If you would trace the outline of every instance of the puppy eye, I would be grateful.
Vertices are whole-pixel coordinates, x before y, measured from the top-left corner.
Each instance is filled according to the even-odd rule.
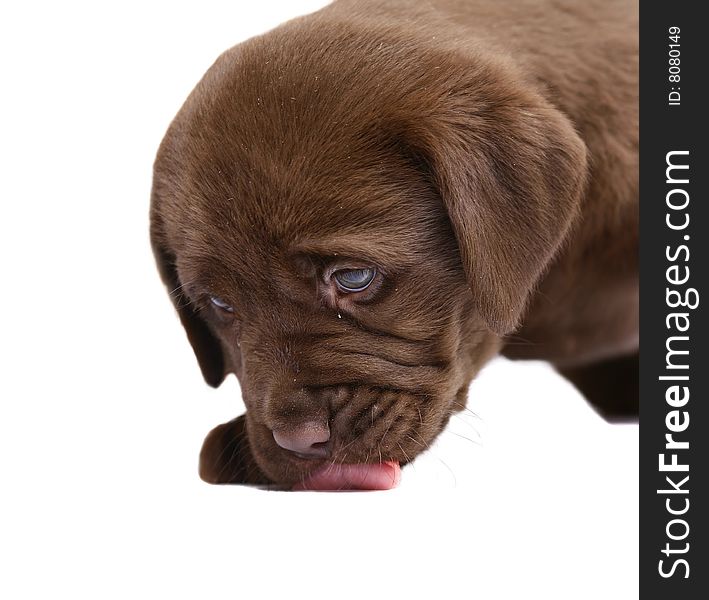
[[[214,296],[210,296],[210,300],[213,305],[219,309],[226,312],[233,313],[234,311],[233,307],[228,304],[218,297]]]
[[[335,271],[333,276],[339,288],[343,291],[348,293],[364,291],[372,282],[376,275],[376,270],[369,268],[363,268],[359,269],[346,269]]]

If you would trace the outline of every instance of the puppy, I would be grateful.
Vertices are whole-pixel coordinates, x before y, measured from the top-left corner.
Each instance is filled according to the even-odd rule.
[[[465,402],[469,383],[493,355],[551,361],[608,420],[634,418],[638,410],[638,210],[637,3],[630,0],[576,2],[572,0],[433,0],[429,2],[341,0],[317,12],[227,50],[206,73],[169,127],[155,161],[151,211],[151,239],[158,266],[208,384],[218,386],[229,372],[239,377],[247,414],[210,432],[200,457],[200,477],[212,483],[274,484],[317,489],[392,487],[401,467],[425,450]]]

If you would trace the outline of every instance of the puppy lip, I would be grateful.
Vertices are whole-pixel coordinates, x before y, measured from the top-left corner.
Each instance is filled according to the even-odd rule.
[[[292,466],[301,470],[305,470],[309,473],[316,471],[327,464],[329,464],[328,458],[330,454],[321,456],[308,455],[279,448],[280,452],[280,462],[289,464]]]
[[[328,457],[330,453],[327,445],[319,446],[314,445],[311,449],[311,453],[303,453],[295,451],[288,451],[293,455],[294,455],[300,459],[305,460],[311,462],[315,460],[320,460]]]

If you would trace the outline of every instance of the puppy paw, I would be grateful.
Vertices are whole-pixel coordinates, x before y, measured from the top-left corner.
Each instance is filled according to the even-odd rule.
[[[253,457],[248,440],[244,415],[218,426],[211,431],[204,440],[199,461],[199,475],[203,481],[213,484],[246,484],[257,485],[271,483],[260,470]]]

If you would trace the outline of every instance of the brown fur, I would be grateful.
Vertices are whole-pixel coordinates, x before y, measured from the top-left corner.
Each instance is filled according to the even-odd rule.
[[[314,421],[330,425],[333,460],[356,463],[390,459],[405,463],[424,450],[464,404],[468,384],[482,366],[499,351],[510,357],[547,359],[560,368],[611,419],[637,413],[637,3],[630,1],[480,1],[385,2],[341,0],[317,13],[290,22],[226,51],[202,79],[170,126],[155,161],[150,233],[158,264],[208,383],[217,386],[230,371],[240,379],[247,415],[213,430],[202,449],[201,476],[209,482],[295,483],[322,462],[295,457],[274,442],[272,431]],[[336,293],[322,273],[335,266],[376,266],[380,275],[368,291],[349,296]],[[232,316],[210,306],[209,295],[219,296],[235,308]]]

